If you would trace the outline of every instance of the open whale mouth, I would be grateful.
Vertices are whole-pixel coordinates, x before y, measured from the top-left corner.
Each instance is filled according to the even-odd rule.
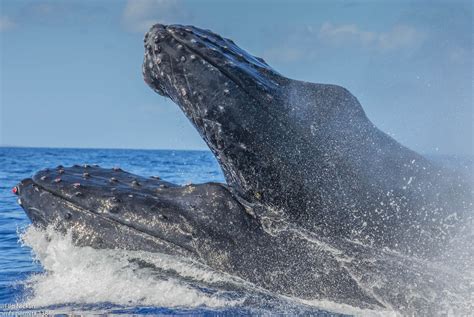
[[[193,251],[190,245],[192,233],[191,226],[186,226],[185,221],[179,213],[180,209],[172,199],[178,186],[157,178],[144,178],[125,172],[118,168],[107,169],[89,165],[68,167],[59,167],[40,171],[31,178],[23,180],[13,190],[19,197],[19,202],[29,217],[36,226],[45,227],[52,225],[61,231],[67,231],[72,229],[78,244],[91,245],[106,248],[114,248],[121,245],[125,248],[132,246],[138,249],[160,250],[166,253],[192,256]],[[124,235],[124,231],[128,231],[129,235]],[[130,243],[133,238],[138,241]],[[179,227],[179,232],[173,229]]]

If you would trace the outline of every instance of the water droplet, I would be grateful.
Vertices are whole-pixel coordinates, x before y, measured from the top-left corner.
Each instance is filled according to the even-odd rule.
[[[155,60],[156,64],[160,64],[162,61],[163,56],[160,54],[157,55]]]
[[[182,61],[180,62],[185,62],[186,60],[185,56],[181,56],[180,60]]]

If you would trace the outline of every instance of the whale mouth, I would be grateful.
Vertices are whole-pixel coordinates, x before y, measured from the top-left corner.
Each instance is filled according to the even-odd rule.
[[[180,186],[155,178],[144,178],[125,172],[118,168],[107,169],[89,165],[68,167],[59,167],[40,171],[31,178],[23,180],[15,187],[19,202],[34,225],[45,228],[51,225],[60,231],[65,232],[72,229],[78,240],[78,244],[93,245],[105,248],[117,246],[117,240],[123,239],[123,247],[135,246],[129,240],[132,236],[139,241],[135,245],[140,248],[149,244],[151,250],[159,250],[165,253],[192,256],[194,252],[190,244],[192,233],[191,226],[185,226],[190,231],[185,233],[179,207],[173,202],[173,194]],[[128,237],[123,236],[123,231],[130,231]]]

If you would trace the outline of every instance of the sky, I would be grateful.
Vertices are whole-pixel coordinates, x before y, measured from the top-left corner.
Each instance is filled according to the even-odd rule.
[[[48,1],[0,0],[0,103],[0,146],[115,148],[168,149],[208,149],[197,132],[177,106],[167,99],[156,94],[144,83],[141,73],[144,33],[154,22],[190,24],[211,30],[231,39],[253,54],[262,57],[279,72],[291,78],[313,82],[336,84],[346,87],[357,97],[370,119],[382,130],[413,150],[427,154],[474,155],[473,132],[473,4],[469,1],[262,1],[116,0]]]

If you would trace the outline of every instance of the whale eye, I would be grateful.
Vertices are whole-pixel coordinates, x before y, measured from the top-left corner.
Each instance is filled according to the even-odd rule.
[[[68,212],[65,214],[65,219],[68,220],[72,219],[72,214]]]

